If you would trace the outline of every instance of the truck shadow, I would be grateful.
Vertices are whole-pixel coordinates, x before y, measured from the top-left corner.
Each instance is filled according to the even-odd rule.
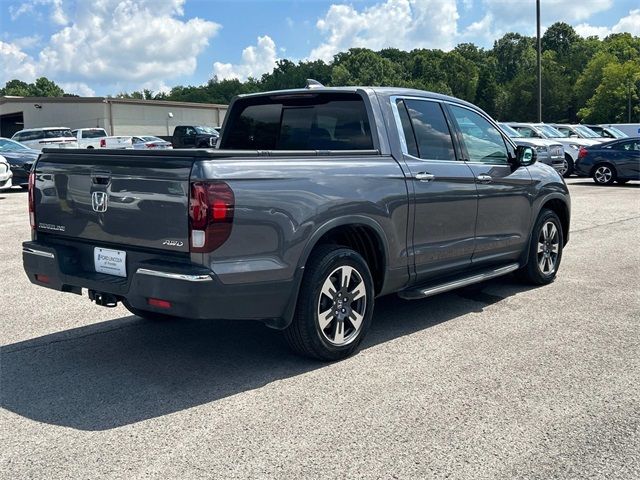
[[[324,367],[326,364],[305,359],[290,353],[279,333],[254,322],[210,321],[149,322],[134,316],[127,317],[52,334],[3,347],[1,351],[1,407],[35,421],[89,431],[106,430],[161,416],[211,402],[273,382]],[[470,312],[481,311],[485,306],[526,289],[508,277],[476,287],[423,300],[408,302],[392,296],[379,299],[372,328],[363,345],[363,349],[436,325]],[[485,292],[490,285],[492,294]]]

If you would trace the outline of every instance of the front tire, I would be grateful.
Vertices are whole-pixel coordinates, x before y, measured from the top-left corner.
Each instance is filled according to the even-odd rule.
[[[545,285],[551,283],[556,277],[562,257],[564,241],[563,234],[562,225],[557,214],[551,210],[547,209],[543,209],[540,214],[533,229],[528,255],[527,264],[518,271],[519,275],[522,280],[528,283],[536,285]]]
[[[565,154],[565,158],[563,166],[561,173],[563,177],[568,178],[574,173],[574,162],[571,156],[567,154]]]
[[[285,338],[292,350],[301,355],[326,361],[334,361],[348,357],[357,349],[369,328],[372,319],[375,293],[371,274],[367,264],[361,255],[351,249],[332,245],[321,246],[313,251],[307,263],[299,294],[296,310],[291,324],[284,331]]]
[[[600,164],[595,166],[592,173],[592,177],[595,183],[599,185],[610,185],[614,183],[617,179],[617,175],[616,171],[614,167],[608,164]]]

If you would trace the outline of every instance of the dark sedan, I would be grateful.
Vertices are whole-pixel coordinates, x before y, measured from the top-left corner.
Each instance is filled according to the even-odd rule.
[[[31,167],[40,153],[39,151],[32,149],[16,141],[0,137],[0,154],[9,162],[13,175],[13,185],[21,187],[26,190],[28,186],[28,178]]]
[[[625,138],[606,143],[583,148],[579,152],[578,159],[575,165],[575,171],[581,176],[591,176],[598,185],[609,185],[615,182],[623,184],[630,180],[640,180],[640,138]]]

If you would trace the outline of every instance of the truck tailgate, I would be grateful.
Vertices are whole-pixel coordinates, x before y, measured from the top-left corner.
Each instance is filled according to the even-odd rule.
[[[36,163],[35,182],[35,219],[37,231],[94,242],[98,245],[118,245],[151,248],[176,252],[189,252],[188,216],[189,178],[194,158],[181,156],[137,154],[131,151],[90,153],[76,151],[72,152],[45,152]]]

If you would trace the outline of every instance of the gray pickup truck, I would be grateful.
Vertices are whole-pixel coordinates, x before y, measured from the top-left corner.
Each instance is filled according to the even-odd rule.
[[[538,163],[531,147],[516,147],[484,112],[463,100],[421,91],[395,88],[328,88],[320,87],[240,96],[231,103],[217,150],[117,151],[45,150],[31,171],[29,201],[32,240],[23,244],[24,269],[33,284],[79,295],[86,288],[90,299],[107,307],[121,302],[133,313],[145,318],[254,319],[283,331],[290,346],[300,354],[334,361],[351,354],[362,340],[372,321],[374,298],[396,292],[405,299],[417,299],[513,272],[534,284],[547,284],[555,278],[569,234],[570,197],[563,179],[552,167]]]

